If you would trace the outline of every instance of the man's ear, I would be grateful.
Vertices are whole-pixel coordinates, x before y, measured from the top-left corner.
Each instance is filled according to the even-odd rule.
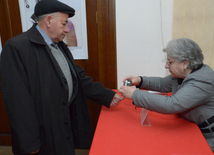
[[[45,24],[46,22],[47,27],[50,27],[53,17],[51,15],[47,15],[45,19]]]

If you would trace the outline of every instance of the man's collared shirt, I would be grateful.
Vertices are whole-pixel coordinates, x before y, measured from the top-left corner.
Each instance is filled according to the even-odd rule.
[[[47,44],[51,45],[52,41],[48,35],[37,25],[36,26],[37,30],[38,30],[44,39]]]

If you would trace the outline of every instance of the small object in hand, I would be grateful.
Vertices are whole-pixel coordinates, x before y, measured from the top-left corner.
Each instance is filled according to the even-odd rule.
[[[128,80],[127,79],[124,83],[124,86],[132,86],[132,81]]]

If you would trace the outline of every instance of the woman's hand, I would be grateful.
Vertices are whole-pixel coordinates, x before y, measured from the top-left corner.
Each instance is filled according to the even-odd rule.
[[[133,92],[137,89],[134,87],[126,86],[122,86],[118,91],[120,93],[122,93],[120,94],[126,98],[131,99],[133,98]]]
[[[132,75],[130,75],[128,76],[123,79],[123,83],[127,80],[128,80],[132,81],[132,85],[135,86],[140,84],[141,80],[141,79],[142,78],[138,77]]]

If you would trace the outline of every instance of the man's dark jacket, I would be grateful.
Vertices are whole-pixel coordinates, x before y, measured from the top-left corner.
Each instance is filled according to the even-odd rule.
[[[38,154],[47,155],[74,155],[74,147],[83,148],[89,148],[92,140],[92,135],[91,124],[86,99],[86,97],[98,103],[109,107],[111,101],[115,93],[111,90],[103,87],[102,83],[94,82],[92,78],[85,75],[85,71],[80,67],[75,64],[73,57],[66,45],[62,42],[58,43],[68,61],[72,74],[74,85],[72,101],[68,103],[68,88],[66,81],[58,64],[44,40],[34,25],[33,27],[26,32],[10,39],[4,45],[1,56],[1,87],[5,106],[9,116],[12,138],[12,146],[14,154],[26,154],[40,149]]]

